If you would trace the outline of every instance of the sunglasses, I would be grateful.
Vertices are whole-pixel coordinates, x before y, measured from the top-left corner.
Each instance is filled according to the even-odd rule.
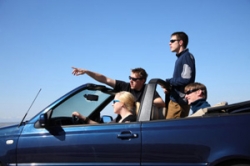
[[[193,90],[189,90],[184,94],[188,95],[199,90],[200,89],[191,89]]]
[[[173,42],[178,41],[180,40],[170,40],[171,43],[175,43]]]
[[[115,102],[120,102],[120,100],[113,100],[113,104],[117,103]]]
[[[137,81],[138,80],[142,80],[142,78],[136,78],[129,76],[129,80]]]

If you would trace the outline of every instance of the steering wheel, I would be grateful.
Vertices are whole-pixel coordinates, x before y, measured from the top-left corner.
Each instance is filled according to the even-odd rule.
[[[73,115],[72,116],[72,123],[75,124],[79,124],[80,120],[77,116]]]
[[[87,124],[85,121],[74,115],[72,115],[72,123],[75,124]]]

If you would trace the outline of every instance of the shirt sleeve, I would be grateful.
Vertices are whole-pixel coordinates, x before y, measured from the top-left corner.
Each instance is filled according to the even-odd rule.
[[[189,54],[183,57],[181,63],[177,65],[180,65],[178,66],[177,66],[178,70],[177,77],[174,77],[169,80],[170,84],[174,86],[184,86],[191,82],[193,82],[195,75],[195,62],[193,57],[192,54],[189,53]]]
[[[114,90],[118,92],[121,91],[128,91],[130,86],[130,84],[126,82],[120,80],[116,80],[116,84],[115,85]]]

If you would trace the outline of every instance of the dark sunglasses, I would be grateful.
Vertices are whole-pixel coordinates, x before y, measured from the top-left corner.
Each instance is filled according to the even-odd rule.
[[[137,81],[138,80],[142,80],[142,78],[134,78],[130,76],[129,75],[129,80]]]
[[[120,100],[113,100],[113,104],[117,103],[115,102],[120,102]]]
[[[189,90],[184,94],[188,95],[199,90],[200,89],[191,89],[193,90]]]
[[[178,41],[180,40],[170,40],[171,43],[175,43],[173,42]]]

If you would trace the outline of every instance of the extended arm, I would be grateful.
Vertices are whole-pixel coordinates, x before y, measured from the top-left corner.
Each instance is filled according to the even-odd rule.
[[[85,74],[89,75],[91,77],[97,81],[108,85],[114,88],[115,86],[116,81],[113,79],[107,77],[101,74],[87,70],[78,68],[72,67],[73,71],[72,72],[73,75],[77,76]]]

